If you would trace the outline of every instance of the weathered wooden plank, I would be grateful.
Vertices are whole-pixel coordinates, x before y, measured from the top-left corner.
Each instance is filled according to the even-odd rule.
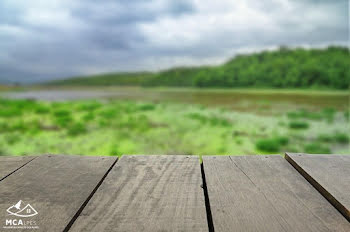
[[[350,221],[350,155],[322,155],[300,154],[289,154],[287,153],[285,157],[323,196],[327,199]]]
[[[203,157],[203,163],[212,215],[215,231],[318,231],[350,231],[350,225],[342,215],[325,199],[285,160],[281,156],[274,155],[272,156],[247,156]]]
[[[4,179],[22,167],[35,158],[36,157],[30,156],[0,156],[0,181]]]
[[[87,200],[108,171],[116,161],[117,157],[92,157],[51,155],[53,156],[41,156],[35,159],[13,174],[9,176],[0,182],[0,231],[6,224],[6,220],[15,219],[21,219],[25,221],[35,221],[35,226],[39,226],[36,231],[63,231]],[[39,214],[31,217],[21,217],[9,215],[6,210],[20,201],[22,202],[21,210],[26,204],[30,204]],[[11,211],[18,211],[13,206]]]
[[[201,187],[202,182],[199,159],[194,156],[123,156],[113,168],[98,190],[94,195],[72,226],[71,231],[188,231],[208,231],[203,190]]]

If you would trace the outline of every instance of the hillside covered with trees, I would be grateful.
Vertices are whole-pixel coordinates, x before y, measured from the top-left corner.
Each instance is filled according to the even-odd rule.
[[[266,51],[250,54],[238,55],[222,65],[216,66],[188,67],[180,67],[158,72],[118,73],[105,74],[87,77],[80,77],[50,82],[50,85],[120,85],[136,86],[161,86],[184,87],[211,87],[222,88],[245,87],[299,88],[321,88],[344,89],[349,88],[350,78],[350,61],[349,48],[339,47],[330,47],[323,49],[307,49],[299,48],[293,49],[282,47],[275,51]]]

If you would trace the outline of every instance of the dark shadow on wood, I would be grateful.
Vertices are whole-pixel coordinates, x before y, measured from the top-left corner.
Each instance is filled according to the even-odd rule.
[[[205,204],[207,216],[208,228],[209,232],[213,232],[215,231],[213,223],[212,215],[211,210],[209,197],[208,192],[205,175],[204,167],[203,162],[199,165],[201,165],[201,170],[203,186],[202,185],[205,199]]]

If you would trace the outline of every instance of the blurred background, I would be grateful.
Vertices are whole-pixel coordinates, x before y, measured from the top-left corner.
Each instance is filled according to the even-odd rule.
[[[332,1],[328,0],[247,0],[243,1],[175,0],[130,1],[112,0],[93,1],[71,0],[30,1],[18,0],[1,0],[0,8],[0,155],[34,155],[47,153],[89,155],[154,154],[241,155],[293,152],[350,154],[349,138],[350,126],[349,118],[350,104],[349,4],[347,0]]]

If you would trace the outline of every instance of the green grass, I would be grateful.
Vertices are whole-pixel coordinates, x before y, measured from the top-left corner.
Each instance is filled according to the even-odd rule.
[[[88,122],[94,120],[96,116],[95,115],[94,113],[90,112],[88,113],[87,113],[82,116],[82,120],[85,122]]]
[[[62,117],[69,117],[71,116],[71,112],[67,110],[61,110],[63,109],[59,110],[58,110],[54,112],[54,116],[59,117],[57,118]]]
[[[279,152],[281,149],[281,147],[287,145],[289,141],[290,140],[286,137],[279,136],[279,137],[272,138],[268,139],[261,139],[256,142],[256,148],[261,151],[266,152]]]
[[[209,124],[212,126],[225,126],[229,127],[231,125],[229,121],[229,120],[212,115],[210,116],[203,115],[199,113],[191,113],[186,116],[190,118],[191,119],[196,120],[203,124]]]
[[[341,133],[336,133],[334,137],[335,141],[339,143],[348,144],[349,142],[349,134]]]
[[[307,119],[320,120],[324,117],[323,116],[321,113],[317,112],[311,112],[304,109],[300,109],[302,110],[294,111],[290,112],[287,114],[288,118],[293,119],[301,119],[299,118]]]
[[[342,144],[348,144],[350,140],[349,138],[349,134],[337,132],[333,134],[320,134],[317,139],[320,142],[332,142]]]
[[[72,116],[68,115],[66,116],[60,116],[55,118],[54,121],[55,125],[60,126],[58,127],[64,128],[68,127],[73,123],[73,119]]]
[[[327,119],[315,120],[311,118],[296,118],[302,122],[301,130],[291,129],[287,125],[295,120],[286,115],[260,115],[250,112],[239,112],[234,110],[188,104],[172,103],[154,103],[147,101],[120,101],[116,100],[106,101],[86,100],[59,102],[12,100],[0,99],[1,112],[11,112],[0,114],[0,155],[19,155],[53,153],[94,155],[149,154],[174,154],[223,155],[227,154],[236,155],[242,154],[281,153],[286,151],[320,153],[349,153],[348,138],[349,125],[342,112],[335,111],[331,113],[338,119],[328,123]]]
[[[331,142],[335,139],[331,136],[333,135],[327,134],[322,134],[318,136],[317,140],[321,142]]]
[[[310,144],[306,144],[304,147],[306,153],[315,154],[327,154],[331,153],[331,149],[325,145],[318,143],[308,143]]]
[[[304,121],[292,121],[289,123],[289,127],[292,129],[305,129],[309,128],[309,123]]]
[[[68,128],[68,132],[67,130],[68,135],[73,136],[75,136],[86,133],[87,131],[85,124],[78,122],[80,123],[76,123],[72,125]]]

